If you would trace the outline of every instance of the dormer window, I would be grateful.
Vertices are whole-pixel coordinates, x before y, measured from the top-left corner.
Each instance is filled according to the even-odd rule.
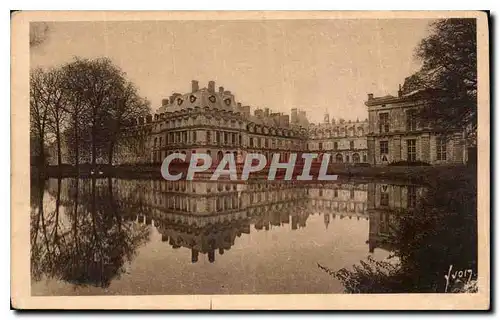
[[[181,98],[178,98],[177,101],[177,103],[179,106],[182,105],[183,101]]]
[[[193,103],[197,100],[196,96],[192,95],[191,94],[190,98],[189,98],[191,103]]]
[[[224,99],[225,104],[228,106],[232,105],[231,104],[231,99],[229,98],[225,98],[227,99]]]
[[[213,95],[212,94],[209,98],[209,100],[211,103],[215,103],[216,101],[216,97]]]

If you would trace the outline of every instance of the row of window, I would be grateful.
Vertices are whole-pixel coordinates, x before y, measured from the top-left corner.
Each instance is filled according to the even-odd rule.
[[[443,137],[437,137],[436,140],[436,159],[441,161],[446,160],[447,154],[447,139]],[[407,161],[417,161],[416,150],[416,139],[406,139],[407,147]],[[380,141],[379,143],[380,155],[389,155],[389,141]]]
[[[318,149],[321,150],[328,150],[328,146],[325,147],[323,143],[321,141],[318,145]],[[349,149],[353,150],[355,148],[354,141],[350,141],[349,144]],[[338,150],[338,142],[333,142],[333,150]],[[327,143],[326,143],[327,145],[329,144]]]
[[[417,128],[417,111],[415,110],[407,110],[406,113],[406,130],[409,131],[415,131]],[[387,112],[382,112],[384,113],[379,113],[379,132],[382,133],[388,133],[390,130],[390,122],[389,113]]]
[[[336,129],[332,130],[328,129],[327,130],[322,132],[314,131],[310,132],[312,138],[319,138],[321,137],[326,138],[333,137],[358,136],[364,136],[365,133],[363,128],[359,127],[356,131],[352,128],[347,129],[349,130],[345,130],[342,127],[340,131]]]
[[[271,149],[280,148],[292,148],[296,149],[300,148],[300,143],[299,141],[272,139],[260,137],[250,137],[249,140],[249,147],[252,148],[273,148]]]

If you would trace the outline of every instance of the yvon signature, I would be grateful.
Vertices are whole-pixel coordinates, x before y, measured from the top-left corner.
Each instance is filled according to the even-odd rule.
[[[446,280],[445,293],[447,292],[450,285],[459,281],[463,282],[465,284],[469,283],[471,280],[473,272],[472,269],[456,270],[453,273],[453,265],[450,265],[448,272],[448,274],[444,276],[445,280]]]

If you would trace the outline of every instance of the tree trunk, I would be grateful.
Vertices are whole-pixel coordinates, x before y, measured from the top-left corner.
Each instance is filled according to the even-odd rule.
[[[95,167],[96,165],[96,148],[97,150],[96,143],[96,116],[95,107],[93,108],[92,121],[91,139],[92,149],[92,155],[91,159],[92,167]]]
[[[60,167],[62,163],[61,148],[61,143],[60,130],[60,126],[58,122],[56,125],[56,133],[57,151],[58,157],[57,162],[58,160],[58,166]]]
[[[111,167],[112,165],[114,151],[115,143],[112,139],[112,141],[110,141],[108,153],[108,163]]]
[[[41,133],[39,139],[39,147],[40,149],[39,154],[39,164],[41,167],[45,167],[45,155],[44,148],[43,133]]]
[[[77,114],[75,114],[74,118],[75,134],[74,132],[75,142],[75,166],[77,169],[77,173],[80,173],[78,172],[79,164],[79,151],[78,132],[78,118]]]

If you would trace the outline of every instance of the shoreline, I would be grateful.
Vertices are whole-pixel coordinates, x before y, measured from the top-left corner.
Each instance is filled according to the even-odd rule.
[[[455,180],[464,178],[469,179],[476,175],[476,167],[461,165],[443,165],[441,166],[331,166],[328,170],[328,175],[338,175],[339,180],[348,180],[352,178],[374,180],[372,179],[384,180],[408,182],[420,184],[431,184],[437,180]],[[68,165],[61,166],[48,166],[41,170],[37,167],[31,167],[31,178],[37,177],[50,178],[89,178],[93,177],[98,178],[109,178],[107,177],[130,179],[163,179],[158,165],[121,165],[112,167],[105,165],[99,165],[93,170],[90,165],[80,165],[78,169],[74,166]],[[263,178],[267,177],[267,169],[260,174],[250,173],[249,180],[256,178]],[[279,170],[275,180],[283,180],[283,170]],[[203,174],[196,173],[200,176],[210,177],[213,171],[208,171]],[[295,168],[294,177],[298,175],[303,170],[299,167]],[[184,172],[182,167],[181,169],[172,173]],[[230,181],[227,177],[220,180]],[[242,171],[238,170],[238,177]],[[314,177],[314,168],[311,173]],[[321,181],[314,178],[312,181]],[[90,173],[94,171],[94,175]]]

